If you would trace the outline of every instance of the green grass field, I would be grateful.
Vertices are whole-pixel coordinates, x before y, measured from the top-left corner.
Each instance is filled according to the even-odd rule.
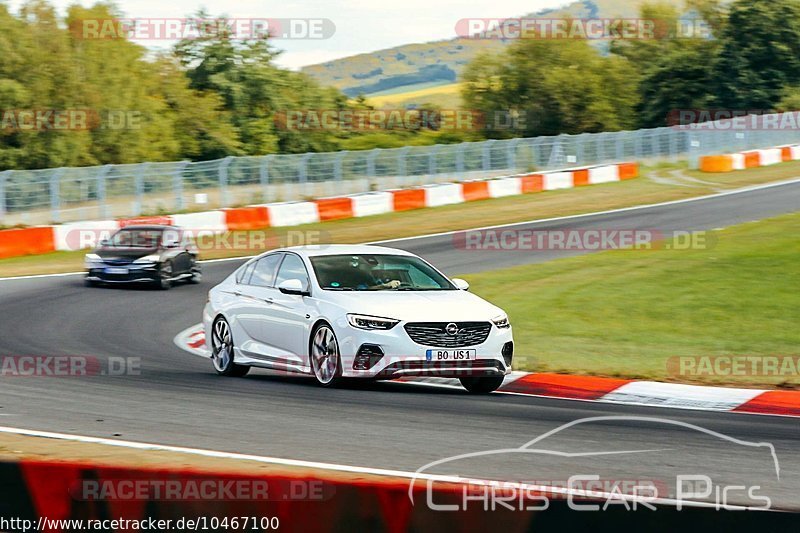
[[[508,311],[514,330],[518,369],[690,382],[728,383],[746,386],[764,385],[800,388],[799,376],[767,377],[704,377],[678,376],[666,369],[669,358],[679,356],[800,356],[800,213],[714,231],[710,249],[603,252],[541,264],[467,276],[473,290]]]

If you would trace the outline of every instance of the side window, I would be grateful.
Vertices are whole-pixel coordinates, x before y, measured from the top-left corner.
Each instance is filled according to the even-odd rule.
[[[257,262],[253,261],[248,264],[242,268],[240,270],[237,274],[237,283],[244,284],[248,284],[253,271]]]
[[[275,286],[279,286],[284,281],[292,279],[297,279],[301,281],[306,289],[310,288],[308,275],[303,262],[298,256],[291,254],[287,254],[279,270]]]
[[[283,254],[272,254],[261,259],[257,262],[250,281],[251,285],[263,287],[272,287],[274,286],[273,282],[275,277],[275,273],[281,258]]]

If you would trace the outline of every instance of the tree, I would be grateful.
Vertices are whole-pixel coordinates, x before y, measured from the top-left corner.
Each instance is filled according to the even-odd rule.
[[[735,0],[730,6],[728,18],[720,36],[720,49],[712,68],[713,86],[715,93],[715,104],[721,107],[740,110],[773,108],[782,98],[786,87],[800,82],[800,3],[795,0]]]

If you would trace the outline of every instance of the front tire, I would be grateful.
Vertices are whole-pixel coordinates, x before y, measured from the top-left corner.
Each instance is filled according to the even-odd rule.
[[[487,394],[496,391],[502,384],[505,379],[502,376],[498,377],[468,377],[460,378],[461,384],[469,393],[476,394]]]
[[[172,285],[172,280],[174,273],[173,265],[171,261],[167,261],[161,265],[158,271],[158,276],[157,285],[159,289],[164,290],[169,290]]]
[[[334,386],[340,382],[342,373],[340,352],[334,331],[330,325],[326,323],[321,323],[315,327],[312,333],[309,354],[310,352],[310,362],[314,376],[319,384],[325,387],[330,387]]]
[[[225,318],[219,316],[214,322],[212,326],[211,345],[212,363],[217,374],[228,377],[243,377],[250,371],[250,366],[239,365],[234,362],[234,355],[235,351],[230,326]]]

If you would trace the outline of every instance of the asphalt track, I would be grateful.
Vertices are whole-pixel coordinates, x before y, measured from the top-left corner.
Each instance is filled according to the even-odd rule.
[[[183,352],[171,342],[176,333],[198,322],[207,291],[241,263],[232,261],[207,263],[203,285],[181,285],[167,292],[133,288],[86,289],[77,275],[0,281],[0,355],[87,355],[105,361],[110,357],[142,358],[140,375],[73,377],[4,377],[0,383],[0,425],[41,430],[333,463],[413,471],[430,462],[464,453],[517,447],[564,424],[592,416],[655,417],[697,426],[746,442],[773,444],[780,467],[779,479],[769,450],[666,422],[618,419],[578,424],[537,443],[535,453],[505,453],[443,464],[429,472],[546,483],[564,483],[572,475],[596,475],[605,480],[651,480],[663,487],[660,496],[674,495],[676,475],[707,475],[716,484],[759,485],[754,494],[770,496],[773,507],[800,510],[800,420],[792,418],[612,405],[499,394],[475,397],[458,390],[394,383],[368,383],[332,390],[316,387],[310,379],[255,372],[243,379],[217,378],[208,362]],[[800,182],[701,200],[552,221],[514,225],[513,229],[653,229],[663,231],[712,229],[800,210]],[[570,254],[562,252],[479,252],[457,249],[451,234],[392,242],[395,246],[418,252],[452,275],[553,259]],[[763,503],[734,490],[725,502],[757,506]],[[574,455],[637,450],[634,454]]]

